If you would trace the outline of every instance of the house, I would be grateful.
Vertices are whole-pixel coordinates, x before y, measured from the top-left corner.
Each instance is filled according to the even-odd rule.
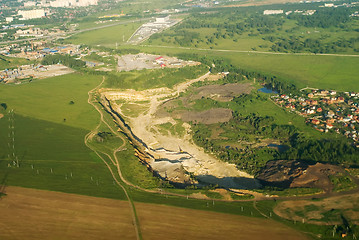
[[[344,97],[338,97],[337,100],[338,103],[340,103],[344,102],[345,98],[344,100]]]
[[[317,119],[312,119],[312,121],[311,122],[316,125],[320,124],[320,121]]]

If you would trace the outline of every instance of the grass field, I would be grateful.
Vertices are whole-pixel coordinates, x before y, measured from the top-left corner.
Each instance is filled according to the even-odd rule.
[[[25,60],[27,59],[13,58],[7,57],[0,55],[0,70],[1,70],[9,68],[16,68],[21,65],[24,65],[33,63],[33,61]]]
[[[118,187],[114,185],[112,177],[103,163],[92,151],[85,146],[83,138],[87,131],[83,129],[71,127],[46,121],[15,115],[15,148],[14,153],[18,157],[20,167],[17,167],[11,162],[13,150],[8,145],[11,141],[8,136],[8,121],[7,117],[0,119],[0,179],[9,185],[29,187],[57,191],[112,198],[124,198],[123,192]]]
[[[229,51],[219,51],[211,49],[205,50],[191,49],[187,49],[175,47],[170,47],[143,46],[139,47],[142,51],[154,53],[171,54],[192,53],[228,59],[233,65],[246,70],[265,73],[272,74],[286,81],[296,84],[299,88],[308,86],[313,87],[327,89],[334,89],[338,91],[359,91],[359,85],[357,84],[356,77],[359,73],[359,68],[355,67],[359,65],[359,57],[324,56],[316,55],[309,55],[305,56],[289,54],[283,55],[233,52]]]
[[[102,78],[99,76],[92,76],[75,73],[47,79],[37,80],[27,84],[19,85],[0,85],[0,102],[6,103],[9,109],[14,109],[15,113],[21,115],[63,124],[69,126],[90,130],[95,126],[99,118],[95,111],[87,102],[88,97],[87,92],[99,84]],[[75,104],[70,104],[71,100]]]
[[[138,22],[139,23],[130,23],[123,25],[119,25],[96,30],[94,30],[74,35],[70,38],[66,39],[66,42],[77,44],[83,44],[93,46],[101,46],[105,47],[116,48],[116,44],[122,44],[126,42],[134,32],[142,23]]]
[[[111,74],[107,79],[104,86],[111,88],[133,89],[138,90],[143,90],[153,88],[163,87],[167,87],[172,88],[174,85],[187,80],[194,79],[206,73],[208,70],[207,66],[200,65],[198,66],[188,66],[181,68],[148,69],[139,71],[135,70],[127,72],[119,72]]]

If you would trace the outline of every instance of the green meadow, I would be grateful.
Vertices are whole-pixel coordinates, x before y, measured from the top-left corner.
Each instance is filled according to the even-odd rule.
[[[89,131],[82,129],[63,125],[51,122],[23,116],[15,114],[14,119],[14,138],[15,148],[12,148],[13,141],[9,135],[12,136],[9,127],[9,114],[6,114],[4,118],[0,119],[0,181],[7,185],[11,185],[80,194],[113,198],[124,198],[123,192],[113,183],[112,177],[103,163],[84,143],[84,136]],[[19,168],[13,161],[13,152],[19,161]]]
[[[79,73],[75,73],[52,78],[37,80],[32,82],[19,85],[0,85],[0,103],[6,103],[9,109],[14,109],[15,113],[21,115],[49,121],[88,130],[94,128],[99,120],[99,117],[94,109],[87,102],[88,96],[87,92],[99,84],[103,80],[101,76],[86,75]]]
[[[21,65],[24,65],[33,63],[33,61],[31,61],[24,59],[16,58],[6,57],[2,55],[0,55],[0,70],[3,70],[9,68],[16,68]]]
[[[359,91],[359,86],[357,82],[357,77],[359,74],[359,57],[343,56],[330,56],[309,54],[307,55],[283,54],[260,53],[228,51],[209,49],[204,50],[192,48],[190,49],[175,47],[140,46],[139,49],[146,52],[167,54],[174,55],[184,53],[188,53],[216,57],[228,60],[233,65],[246,70],[251,71],[272,74],[283,80],[296,84],[300,88],[309,86],[312,87],[326,89],[334,89],[338,91]]]
[[[85,32],[77,34],[65,40],[65,42],[76,44],[81,44],[93,46],[99,46],[112,48],[116,48],[116,44],[124,44],[131,36],[142,23],[138,22],[132,23],[118,25],[90,31]]]

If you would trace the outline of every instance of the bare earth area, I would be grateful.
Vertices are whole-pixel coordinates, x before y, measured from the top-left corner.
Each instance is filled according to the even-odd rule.
[[[200,77],[177,85],[172,89],[165,88],[157,89],[149,89],[141,92],[132,90],[110,90],[102,89],[101,92],[107,99],[111,101],[111,105],[125,118],[135,136],[145,143],[148,148],[146,151],[154,157],[153,161],[149,163],[153,169],[162,177],[171,181],[181,183],[190,181],[187,171],[197,177],[199,182],[233,188],[256,188],[260,184],[250,175],[237,169],[235,165],[223,162],[204,152],[204,150],[193,143],[188,124],[183,126],[186,130],[184,136],[164,135],[155,126],[167,123],[176,123],[176,120],[169,116],[161,117],[156,113],[160,105],[177,97],[180,93],[185,91],[193,83],[199,81],[203,81],[211,75],[208,73]],[[121,105],[116,105],[115,100],[124,100],[128,103],[135,103],[139,101],[149,101],[148,108],[136,117],[127,116],[121,109]],[[231,110],[219,110],[224,113],[223,117],[227,119],[231,117]],[[195,117],[209,118],[206,116],[197,116]],[[238,88],[236,92],[244,90]],[[206,94],[212,91],[207,89]]]
[[[132,220],[127,202],[123,201],[55,192],[14,187],[7,187],[7,195],[0,200],[0,224],[1,228],[0,239],[10,240],[15,239],[118,239],[124,240],[136,239],[131,220]],[[224,239],[239,239],[243,240],[270,239],[282,240],[286,239],[297,240],[307,239],[305,236],[281,224],[270,220],[246,217],[228,214],[187,209],[162,205],[135,203],[142,233],[143,240],[160,239],[206,239],[211,240]]]
[[[302,200],[298,200],[288,201],[281,202],[275,207],[274,212],[278,215],[284,218],[291,220],[301,221],[305,218],[305,222],[316,224],[330,225],[341,224],[342,222],[341,214],[353,224],[359,224],[359,193],[358,193],[344,195],[326,198],[319,201]]]
[[[230,109],[222,108],[215,108],[206,111],[198,112],[188,112],[190,111],[185,112],[181,115],[181,119],[186,122],[190,122],[190,121],[202,123],[206,124],[210,124],[222,122],[228,122],[232,117],[232,112]]]
[[[54,192],[15,187],[6,187],[7,196],[0,199],[0,234],[0,239],[12,240],[13,239],[25,239],[29,240],[34,239],[84,239],[89,240],[94,239],[114,239],[119,236],[123,239],[136,239],[135,231],[133,227],[131,214],[128,202],[115,200]]]

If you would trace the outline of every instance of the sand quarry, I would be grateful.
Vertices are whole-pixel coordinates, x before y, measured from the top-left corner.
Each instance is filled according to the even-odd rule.
[[[97,239],[112,239],[131,240],[136,238],[128,201],[92,197],[72,194],[15,187],[6,187],[7,196],[0,198],[0,224],[2,231],[0,231],[0,239],[12,240],[21,239],[33,240],[44,239],[84,239],[88,240]],[[309,239],[304,235],[286,226],[271,220],[205,211],[136,202],[135,204],[143,239],[147,240],[156,239],[206,239],[210,240],[221,239],[225,240],[240,239],[244,240],[275,239],[280,240],[289,239],[296,240]]]
[[[174,182],[185,182],[189,181],[189,173],[195,176],[201,183],[217,185],[224,187],[244,189],[258,188],[259,184],[251,175],[237,169],[235,165],[223,162],[218,160],[213,156],[204,152],[204,150],[193,143],[191,135],[190,125],[186,123],[182,125],[186,130],[184,136],[180,137],[169,134],[163,134],[155,127],[161,124],[168,123],[176,123],[176,120],[169,116],[163,116],[156,114],[161,105],[169,101],[178,97],[180,93],[185,91],[189,86],[195,82],[205,80],[211,76],[209,72],[198,78],[177,85],[172,89],[165,88],[151,89],[143,91],[127,90],[116,90],[102,89],[100,92],[110,101],[114,109],[123,116],[127,124],[129,124],[134,135],[143,141],[148,146],[147,150],[154,158],[150,165],[160,176]],[[138,104],[142,110],[137,116],[123,111],[123,104]],[[221,97],[219,92],[215,97]],[[214,94],[213,91],[207,94]]]

